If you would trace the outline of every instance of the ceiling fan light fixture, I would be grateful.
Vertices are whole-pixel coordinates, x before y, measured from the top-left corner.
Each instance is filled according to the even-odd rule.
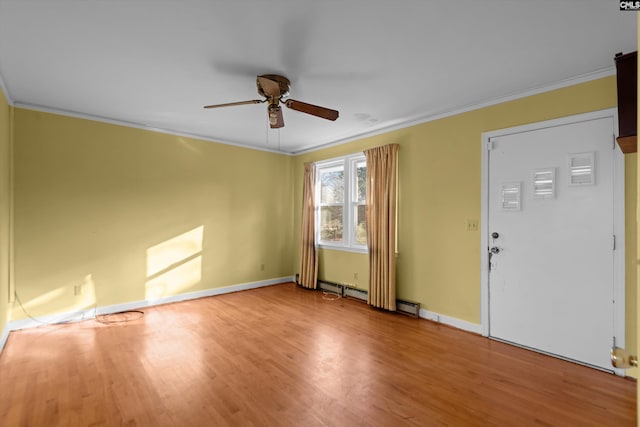
[[[277,125],[278,121],[278,114],[280,110],[281,112],[281,107],[276,105],[270,105],[268,111],[269,109],[269,115],[268,113],[269,121],[270,125],[273,126]]]
[[[274,129],[284,127],[284,122],[281,107],[278,105],[277,100],[272,100],[272,102],[268,108],[268,117],[270,128]]]

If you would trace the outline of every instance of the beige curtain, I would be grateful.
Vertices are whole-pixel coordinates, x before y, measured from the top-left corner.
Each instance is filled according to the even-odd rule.
[[[315,165],[307,162],[304,166],[303,201],[301,244],[301,261],[299,282],[304,287],[314,289],[316,288],[318,265],[317,259],[318,255],[315,240]]]
[[[370,305],[392,311],[396,311],[396,266],[395,253],[396,231],[396,198],[397,158],[398,144],[392,144],[364,151],[367,163],[366,215],[367,237],[369,256],[370,284],[368,299]]]

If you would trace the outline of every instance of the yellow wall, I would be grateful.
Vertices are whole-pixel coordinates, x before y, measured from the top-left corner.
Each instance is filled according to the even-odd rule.
[[[36,316],[129,302],[292,275],[292,216],[291,157],[97,122],[16,108],[14,122],[15,274],[16,292],[29,314]],[[12,310],[12,319],[25,318],[17,303]]]
[[[626,238],[625,245],[625,269],[626,289],[625,302],[626,322],[625,326],[626,330],[625,345],[626,349],[635,353],[637,350],[637,300],[638,296],[637,289],[637,270],[636,266],[637,252],[637,228],[636,217],[637,209],[636,205],[637,191],[637,153],[625,154],[625,234]],[[637,378],[637,368],[627,369],[627,375],[632,376]]]
[[[640,340],[640,316],[637,315],[637,307],[640,306],[638,288],[640,275],[637,273],[640,268],[640,252],[638,249],[638,245],[640,245],[640,227],[638,227],[638,214],[640,214],[640,193],[638,193],[638,181],[640,181],[640,174],[637,173],[637,167],[636,170],[636,195],[635,200],[636,214],[635,219],[636,227],[634,235],[636,238],[636,250],[634,262],[635,268],[631,267],[636,271],[635,281],[631,283],[627,280],[627,289],[631,286],[633,286],[635,290],[635,295],[634,302],[636,306],[635,328],[634,332],[636,348],[627,347],[633,354],[637,355],[638,349],[637,344]],[[640,413],[640,387],[637,387],[637,398],[636,402],[637,409],[637,413]],[[640,45],[640,13],[638,16],[638,45]],[[638,74],[638,95],[637,99],[640,99],[640,74]],[[640,123],[640,108],[637,112],[638,114],[638,118],[637,123]],[[632,370],[634,375],[637,379],[637,368]],[[636,166],[640,161],[640,157],[636,155]],[[640,417],[637,417],[637,425],[640,426]],[[625,236],[630,237],[630,233],[628,231]],[[629,330],[627,330],[627,336],[629,336]]]
[[[392,143],[399,143],[399,185],[397,290],[398,296],[420,302],[422,307],[438,313],[474,323],[480,324],[480,233],[466,231],[466,219],[480,219],[481,203],[481,136],[483,132],[603,109],[616,106],[616,89],[615,76],[597,80],[481,109],[297,156],[294,165],[294,206],[301,206],[303,164],[357,152],[366,148]],[[326,249],[320,259],[319,276],[326,279],[337,277],[347,281],[353,274],[351,264],[359,269],[366,268],[366,255],[344,254]],[[635,323],[635,275],[628,274],[628,342],[635,344]],[[300,217],[298,208],[295,214],[295,243],[299,242]],[[632,160],[628,160],[627,183],[633,181],[635,174]],[[635,231],[628,234],[628,247],[635,247]],[[629,200],[635,200],[635,188],[628,188]],[[359,257],[358,261],[338,262],[342,255],[351,259]],[[634,219],[635,211],[632,207],[627,213]]]
[[[638,192],[637,153],[626,154],[624,158],[625,162],[625,233],[626,237],[625,246],[625,277],[626,281],[625,310],[627,314],[625,327],[626,329],[625,348],[635,353],[638,349],[637,326],[638,288],[637,284],[638,280],[637,275],[636,261],[637,257],[637,243],[636,202]],[[627,369],[627,374],[637,378],[637,369]]]
[[[318,276],[322,279],[334,283],[339,283],[366,290],[369,288],[369,269],[368,258],[359,253],[320,249],[318,260]]]
[[[1,336],[8,319],[9,272],[9,250],[10,244],[9,240],[10,228],[9,224],[10,212],[10,117],[10,107],[0,89],[0,334]]]

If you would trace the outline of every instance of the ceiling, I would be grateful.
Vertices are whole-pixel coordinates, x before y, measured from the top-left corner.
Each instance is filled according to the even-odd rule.
[[[171,0],[0,0],[0,75],[6,95],[14,105],[99,119],[245,146],[288,153],[298,153],[536,91],[561,84],[613,74],[613,54],[637,50],[637,13],[620,11],[618,1],[608,0],[352,0]],[[284,108],[284,129],[268,129],[266,103],[205,110],[204,105],[257,99],[255,77],[267,73],[282,74],[291,80],[290,98],[338,110],[341,116],[333,122]]]

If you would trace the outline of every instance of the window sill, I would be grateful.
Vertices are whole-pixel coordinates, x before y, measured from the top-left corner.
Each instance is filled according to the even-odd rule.
[[[334,245],[324,244],[320,244],[317,246],[321,249],[349,252],[355,253],[368,254],[368,249],[364,248],[357,248],[344,246]]]

